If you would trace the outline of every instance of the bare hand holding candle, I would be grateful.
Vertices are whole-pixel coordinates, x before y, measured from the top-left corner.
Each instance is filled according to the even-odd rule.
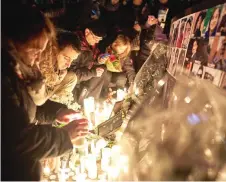
[[[63,129],[66,129],[64,130],[68,131],[69,137],[70,137],[73,144],[77,147],[83,146],[84,142],[84,137],[89,133],[88,130],[88,121],[85,119],[78,119],[80,120],[75,120],[64,126]]]

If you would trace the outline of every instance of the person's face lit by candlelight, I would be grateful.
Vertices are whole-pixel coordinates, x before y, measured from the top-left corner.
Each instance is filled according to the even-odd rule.
[[[94,34],[90,29],[85,29],[85,35],[86,39],[89,44],[89,45],[94,46],[94,45],[99,43],[103,38],[101,37],[99,37],[95,35]]]
[[[61,70],[63,70],[70,67],[71,64],[73,60],[76,60],[79,55],[79,54],[80,53],[75,50],[70,46],[69,47],[65,47],[64,49],[60,51],[57,57],[58,68]]]
[[[115,5],[120,1],[118,0],[111,0],[111,4],[114,5]]]
[[[24,63],[28,66],[33,66],[35,62],[39,56],[45,49],[47,45],[48,41],[49,40],[47,35],[45,31],[43,31],[40,35],[24,43],[15,43],[16,48],[22,59]]]

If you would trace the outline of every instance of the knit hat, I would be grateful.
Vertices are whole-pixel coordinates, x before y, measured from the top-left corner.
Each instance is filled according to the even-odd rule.
[[[86,28],[90,29],[93,33],[95,35],[99,37],[103,37],[103,39],[106,35],[106,29],[102,21],[98,20],[95,21],[87,25],[86,25],[85,29]]]

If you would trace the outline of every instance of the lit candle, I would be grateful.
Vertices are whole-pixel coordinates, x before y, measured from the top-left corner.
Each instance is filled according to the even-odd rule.
[[[84,100],[84,106],[85,114],[88,114],[88,116],[90,112],[94,112],[95,110],[95,104],[94,97],[90,97],[85,99]]]
[[[81,173],[77,175],[72,177],[72,179],[78,182],[85,182],[87,177],[87,174],[85,173]]]
[[[107,174],[105,173],[101,173],[103,174],[98,175],[98,179],[100,179],[97,181],[102,182],[106,182],[107,180]]]
[[[121,165],[122,164],[123,165],[128,164],[129,159],[128,156],[124,155],[120,155],[119,160]]]
[[[120,146],[116,145],[115,144],[112,148],[111,162],[114,164],[117,164],[117,162],[119,158],[121,149]]]
[[[115,167],[109,167],[108,170],[108,177],[109,179],[107,180],[113,180],[113,181],[118,177],[120,172],[119,168]]]
[[[91,142],[91,153],[94,154],[96,153],[95,142],[93,139]]]
[[[101,161],[101,167],[102,171],[108,171],[108,169],[110,165],[110,158],[102,158]]]
[[[94,97],[91,97],[84,99],[84,111],[86,116],[89,121],[89,129],[92,130],[93,126],[92,122],[90,121],[92,121],[91,114],[93,112],[95,112],[95,106]]]
[[[57,178],[56,175],[51,175],[49,179],[51,180],[55,180]]]
[[[114,145],[112,148],[112,154],[116,155],[120,154],[121,148],[119,145]]]
[[[124,89],[125,90],[119,89],[117,91],[117,101],[121,101],[125,98],[126,94],[126,90]]]
[[[84,173],[85,171],[85,157],[83,155],[80,159],[80,167],[81,173]]]
[[[111,148],[103,148],[102,151],[102,158],[110,158],[111,154]]]
[[[61,165],[61,161],[59,156],[58,158],[57,156],[56,163],[55,173],[58,173],[60,169]]]
[[[75,169],[75,173],[76,175],[80,174],[80,166],[76,166]]]
[[[88,166],[87,167],[88,173],[88,177],[91,179],[96,179],[97,177],[97,170],[96,159],[95,155],[89,154],[87,157],[87,162]]]
[[[47,166],[46,166],[43,168],[43,172],[45,176],[49,176],[51,171],[49,167]]]
[[[89,154],[89,144],[87,140],[85,138],[85,140],[84,144],[85,142],[84,147],[84,152],[85,156]]]
[[[103,115],[103,108],[101,108],[99,103],[98,103],[95,110],[95,126],[97,126],[103,122],[105,121],[105,119]]]
[[[103,139],[99,139],[96,143],[96,149],[98,153],[101,149],[102,149],[107,146],[108,143],[106,143],[108,142]]]
[[[103,148],[102,151],[101,165],[101,169],[104,171],[107,171],[110,164],[111,150],[111,148]]]
[[[105,120],[109,119],[111,115],[114,105],[114,104],[109,103],[105,102],[103,103],[104,105],[103,115]]]

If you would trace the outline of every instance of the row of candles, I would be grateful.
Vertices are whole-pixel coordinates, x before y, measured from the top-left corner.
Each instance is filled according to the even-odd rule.
[[[116,180],[120,173],[128,173],[128,157],[121,154],[120,146],[115,145],[111,148],[105,147],[108,143],[103,139],[99,139],[98,141],[92,140],[90,143],[86,141],[85,147],[80,149],[74,148],[69,160],[67,168],[67,160],[62,160],[58,159],[55,171],[58,175],[51,175],[50,168],[46,165],[43,170],[44,176],[48,177],[48,179],[54,181],[58,178],[59,181],[63,182],[69,180],[73,180],[81,182],[86,181],[87,179],[103,181],[111,181]]]
[[[57,180],[63,182],[69,180],[73,180],[81,182],[86,181],[86,179],[90,179],[94,180],[98,179],[100,181],[108,181],[115,180],[119,176],[120,172],[126,173],[128,170],[128,157],[120,154],[120,148],[117,144],[111,148],[106,147],[107,143],[103,138],[97,141],[93,140],[89,142],[85,139],[81,142],[84,143],[81,148],[76,148],[77,146],[74,147],[72,154],[69,159],[67,168],[67,161],[63,160],[59,157],[56,159],[55,172],[57,175],[52,174],[49,165],[44,166],[43,171],[45,177],[48,177],[48,180],[53,181]],[[84,99],[84,113],[89,121],[89,129],[92,130],[92,129],[110,118],[112,113],[113,108],[116,102],[124,100],[127,94],[127,89],[118,89],[116,93],[117,95],[116,99],[112,98],[110,102],[104,101],[102,104],[95,101],[94,97],[91,97]],[[117,134],[117,136],[121,136],[121,132],[119,131],[120,134]]]
[[[90,131],[94,127],[109,119],[112,113],[115,103],[124,99],[127,94],[127,90],[126,89],[122,90],[123,89],[118,89],[116,93],[117,93],[117,97],[118,98],[114,99],[112,97],[111,102],[105,101],[101,104],[96,102],[95,101],[94,97],[91,97],[84,99],[84,113],[87,118],[90,122],[89,123],[89,127]]]

